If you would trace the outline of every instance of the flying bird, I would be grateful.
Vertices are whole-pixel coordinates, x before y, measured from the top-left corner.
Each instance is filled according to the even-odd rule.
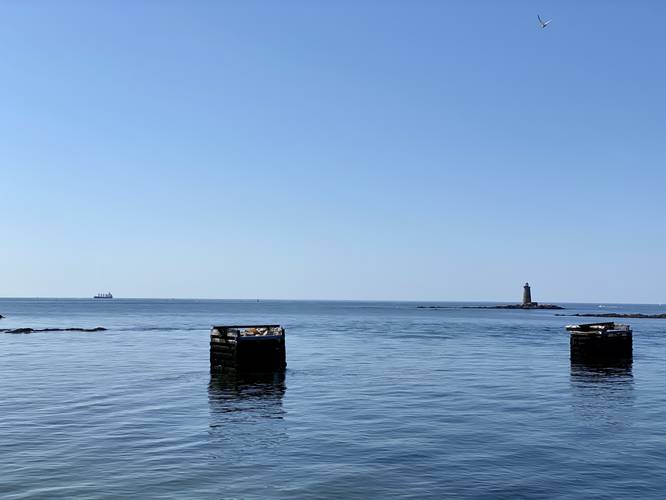
[[[547,27],[551,22],[553,20],[543,21],[540,16],[541,15],[537,15],[538,18],[540,26],[542,29]]]

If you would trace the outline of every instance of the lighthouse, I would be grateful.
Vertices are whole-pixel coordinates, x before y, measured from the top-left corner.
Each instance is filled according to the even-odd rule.
[[[524,288],[522,305],[524,306],[532,304],[531,291],[531,289],[529,283],[525,283]]]

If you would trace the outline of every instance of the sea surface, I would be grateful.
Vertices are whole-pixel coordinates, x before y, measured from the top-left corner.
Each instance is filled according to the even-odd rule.
[[[570,363],[566,324],[594,320],[562,317],[555,313],[594,312],[666,312],[665,306],[567,304],[567,311],[539,311],[464,309],[458,303],[442,303],[443,309],[416,308],[434,303],[154,300],[0,299],[0,328],[107,327],[106,333],[56,332],[0,335],[0,499],[140,499],[300,498],[610,498],[666,498],[666,320],[627,320],[634,328],[634,361],[629,367],[592,367]],[[287,329],[287,374],[236,378],[210,375],[208,347],[211,324],[280,323]]]

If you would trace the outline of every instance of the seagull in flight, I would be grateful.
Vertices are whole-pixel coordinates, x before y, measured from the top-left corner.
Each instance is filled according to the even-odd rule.
[[[541,15],[537,15],[538,18],[540,26],[542,29],[547,27],[552,21],[553,20],[543,21],[540,16]]]

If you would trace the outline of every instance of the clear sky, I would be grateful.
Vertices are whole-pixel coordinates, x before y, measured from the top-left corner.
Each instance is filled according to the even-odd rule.
[[[88,296],[107,289],[119,297],[145,297],[464,300],[520,300],[523,282],[531,281],[535,301],[666,302],[665,230],[666,88],[666,4],[663,0],[475,1],[465,0],[209,1],[10,1],[0,2],[0,296]],[[554,21],[545,31],[538,28],[537,14]]]

